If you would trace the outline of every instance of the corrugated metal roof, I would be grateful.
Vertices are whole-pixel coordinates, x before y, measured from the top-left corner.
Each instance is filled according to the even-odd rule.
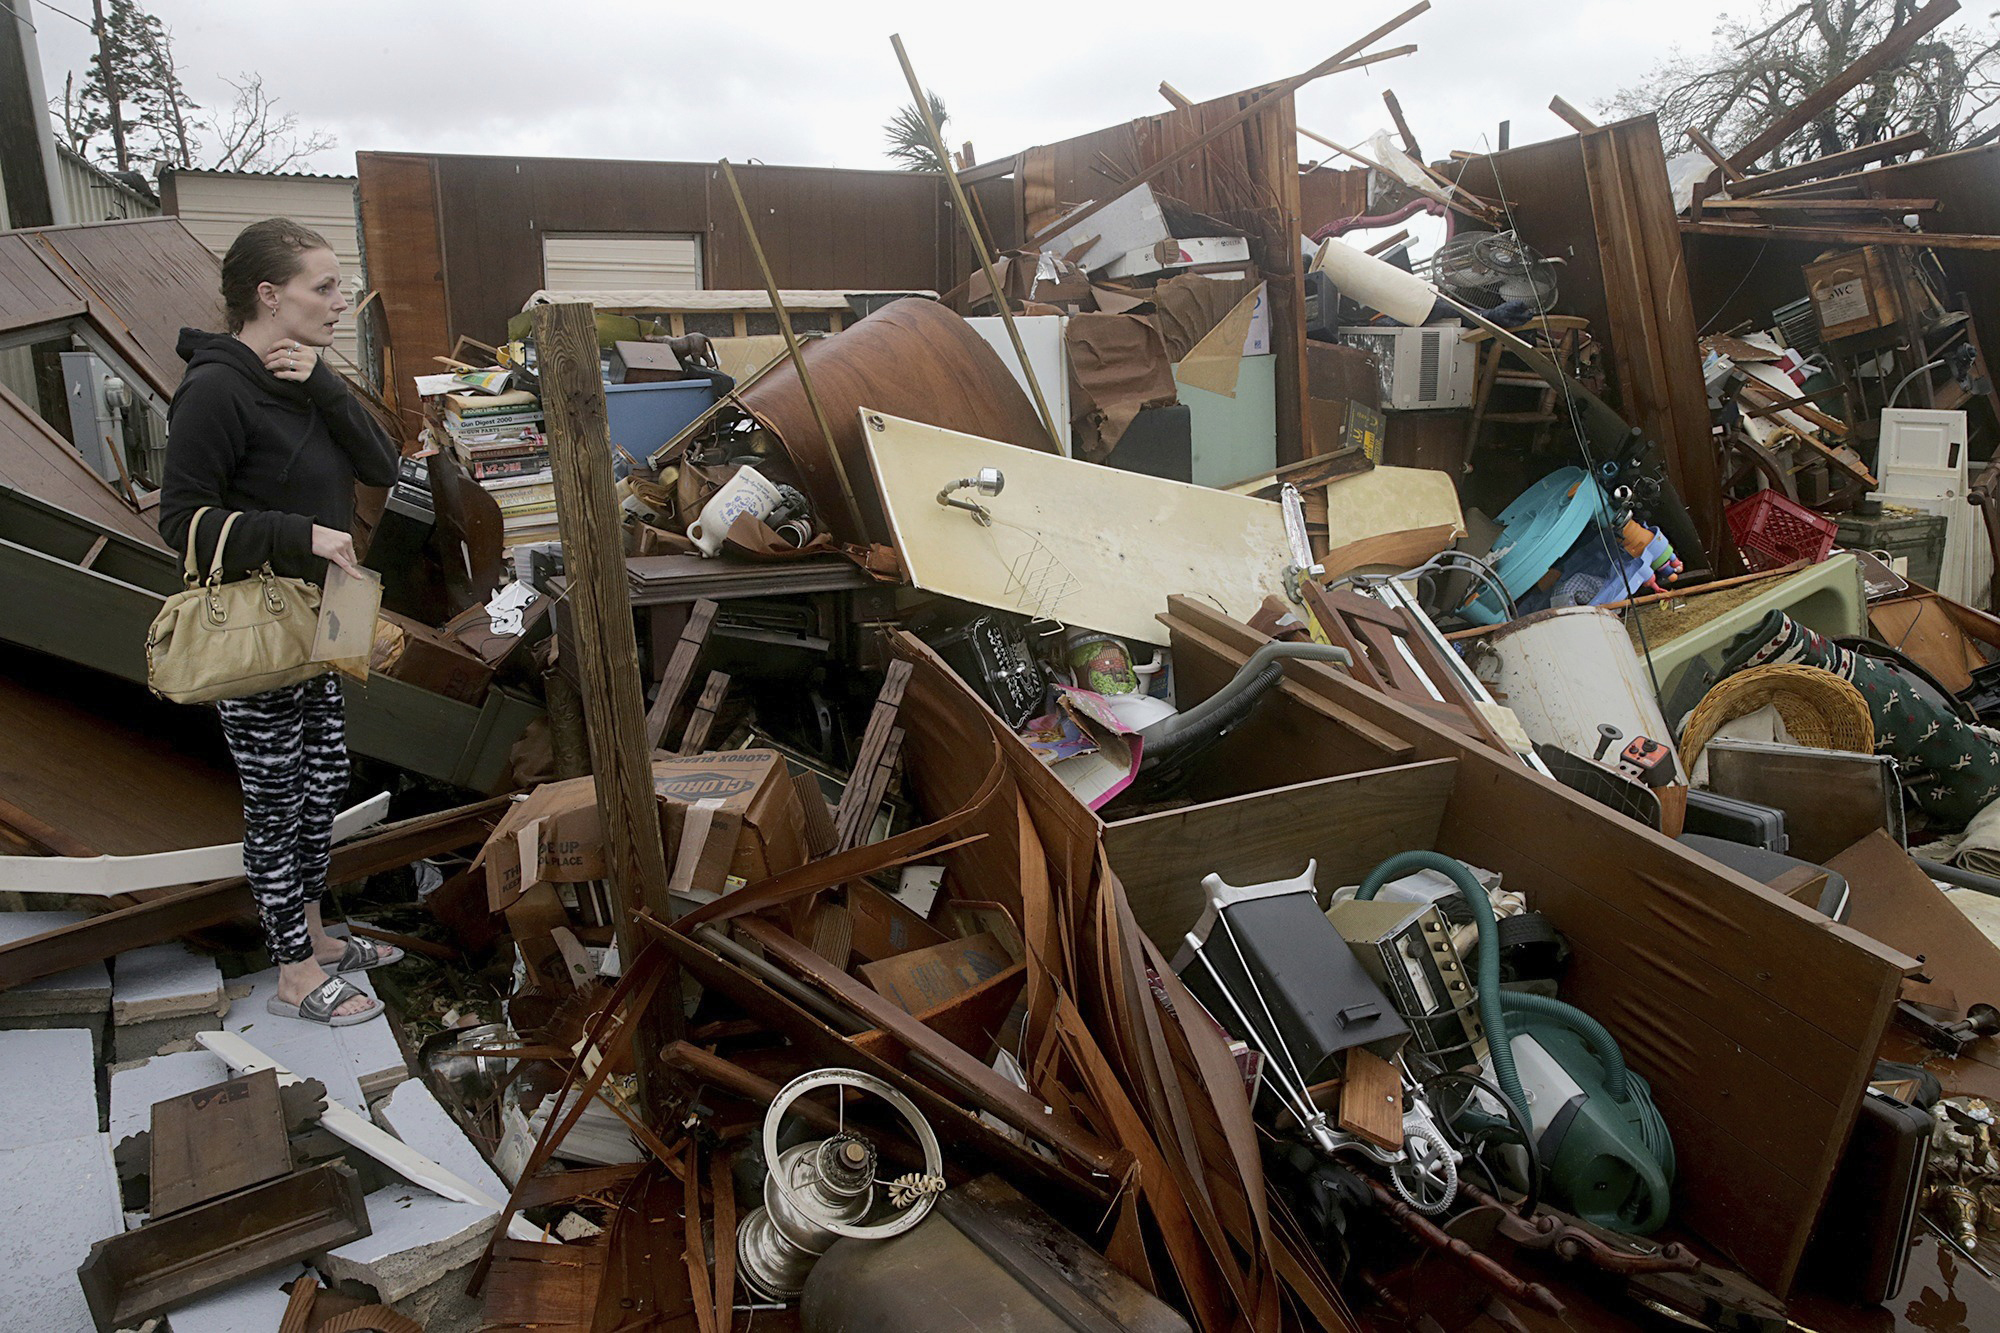
[[[266,172],[189,168],[170,168],[161,175],[239,177],[273,179],[298,179],[332,181],[343,181],[353,185],[359,178],[350,174],[297,172]]]
[[[157,216],[161,211],[158,199],[133,187],[64,145],[58,143],[59,175],[67,196],[74,222],[81,223],[116,220],[129,217]]]

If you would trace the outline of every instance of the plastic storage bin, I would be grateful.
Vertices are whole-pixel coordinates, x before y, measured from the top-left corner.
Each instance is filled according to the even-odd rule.
[[[714,403],[714,391],[710,379],[699,379],[612,385],[604,386],[611,444],[643,462]]]
[[[1726,515],[1732,536],[1751,571],[1774,569],[1801,559],[1816,563],[1825,559],[1836,542],[1837,525],[1835,520],[1791,501],[1778,491],[1766,490],[1728,507]]]
[[[1838,521],[1837,537],[1841,545],[1850,549],[1887,552],[1891,556],[1908,558],[1908,578],[1929,588],[1938,587],[1947,540],[1948,519],[1943,515],[1902,508],[1887,502],[1879,515],[1842,515]]]

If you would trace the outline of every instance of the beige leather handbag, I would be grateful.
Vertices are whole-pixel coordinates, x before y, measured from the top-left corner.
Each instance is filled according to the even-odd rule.
[[[312,660],[321,590],[306,581],[275,575],[268,562],[253,576],[225,583],[222,576],[225,544],[240,514],[232,513],[224,522],[206,581],[200,579],[195,561],[196,535],[205,506],[190,523],[184,566],[185,590],[169,597],[150,628],[147,641],[148,685],[159,695],[179,703],[201,703],[245,697],[301,681],[326,672],[329,666]]]

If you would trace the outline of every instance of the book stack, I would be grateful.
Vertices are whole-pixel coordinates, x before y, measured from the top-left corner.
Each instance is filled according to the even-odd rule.
[[[553,486],[546,437],[542,434],[543,413],[536,395],[518,390],[496,394],[455,393],[444,396],[444,425],[452,447],[475,480],[492,495],[502,512],[504,540],[507,547],[555,537],[557,529]]]

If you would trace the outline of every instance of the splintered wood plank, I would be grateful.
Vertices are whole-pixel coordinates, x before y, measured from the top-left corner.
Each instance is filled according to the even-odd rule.
[[[891,662],[858,749],[855,763],[833,819],[837,835],[836,851],[848,851],[861,843],[886,791],[889,774],[899,750],[900,730],[894,725],[912,670],[910,663],[900,659]]]
[[[695,603],[688,620],[662,674],[658,692],[645,718],[645,734],[648,749],[659,748],[675,711],[691,680],[719,609],[719,602],[702,598]]]
[[[816,776],[809,772],[793,771],[791,776],[804,812],[805,832],[808,851],[815,858],[829,854],[835,849],[838,839],[833,810]]]
[[[1345,1071],[1340,1090],[1339,1128],[1389,1150],[1399,1150],[1403,1147],[1401,1079],[1396,1066],[1362,1047],[1355,1047],[1347,1051]]]
[[[151,1215],[158,1219],[290,1172],[292,1164],[276,1074],[268,1070],[242,1078],[229,1080],[154,1104],[151,1127]]]
[[[717,671],[710,673],[687,726],[678,753],[682,756],[700,755],[706,745],[718,712],[727,693],[731,679],[728,674]]]

